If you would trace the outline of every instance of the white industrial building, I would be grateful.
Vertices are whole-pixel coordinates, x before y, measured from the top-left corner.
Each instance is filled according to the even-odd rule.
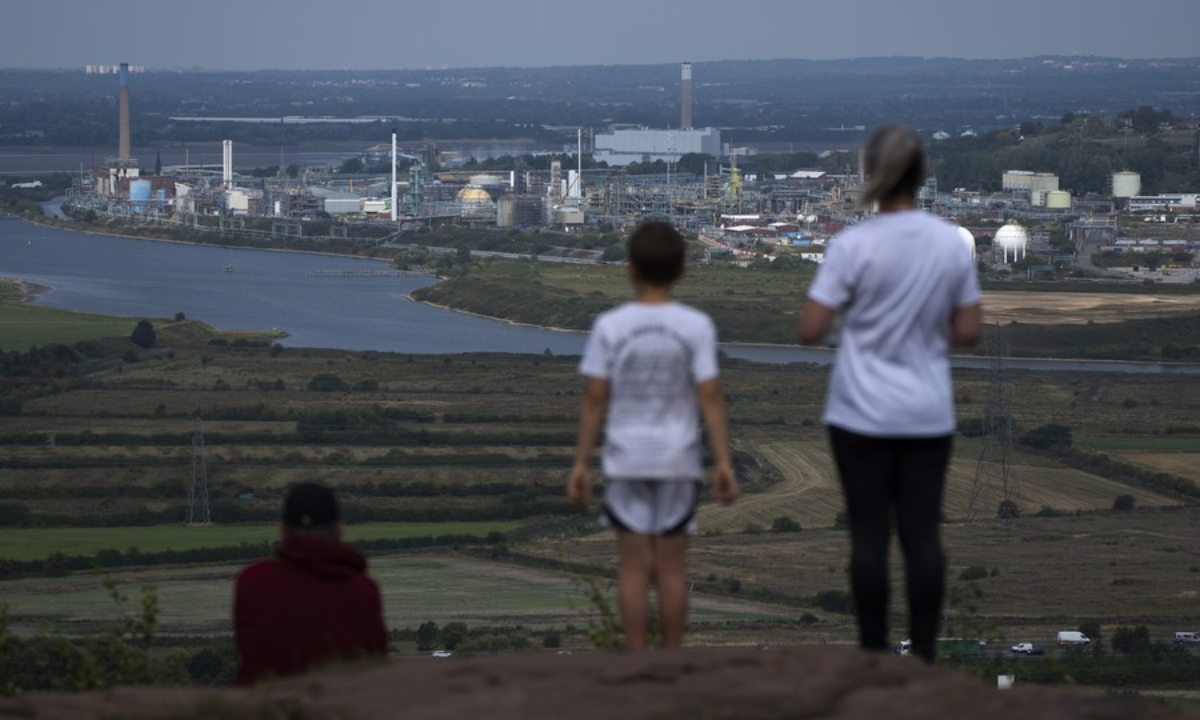
[[[1059,178],[1056,174],[1016,170],[1004,171],[1002,178],[1002,191],[1028,194],[1031,204],[1038,206],[1044,206],[1046,197],[1049,193],[1059,191]]]
[[[606,162],[611,166],[623,166],[638,162],[653,162],[660,160],[667,162],[675,162],[683,155],[691,153],[704,154],[718,157],[723,154],[720,131],[714,128],[670,130],[653,130],[642,127],[634,129],[616,129],[594,137],[594,160]]]
[[[1155,196],[1136,196],[1129,198],[1129,210],[1134,213],[1141,212],[1159,212],[1192,211],[1197,209],[1199,196],[1195,194],[1164,194]]]

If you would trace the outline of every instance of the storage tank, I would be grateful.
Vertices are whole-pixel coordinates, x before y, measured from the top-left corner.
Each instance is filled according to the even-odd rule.
[[[1014,262],[1023,258],[1026,253],[1028,242],[1028,234],[1024,228],[1013,221],[1000,228],[992,242],[1002,250],[1002,259],[1003,263]]]
[[[151,191],[152,185],[149,180],[135,179],[130,182],[129,190],[130,194],[129,197],[131,201],[149,201],[151,198]]]
[[[958,233],[964,244],[968,250],[972,259],[976,258],[976,243],[973,234],[967,229],[963,227],[958,227]]]
[[[515,226],[516,206],[516,197],[510,194],[506,194],[500,198],[497,207],[497,226],[504,228],[511,228]]]
[[[1128,171],[1114,172],[1112,178],[1112,197],[1117,198],[1129,198],[1141,195],[1141,180],[1140,173]]]
[[[1072,199],[1069,191],[1057,190],[1046,193],[1046,205],[1047,209],[1063,210],[1070,209],[1072,205]]]

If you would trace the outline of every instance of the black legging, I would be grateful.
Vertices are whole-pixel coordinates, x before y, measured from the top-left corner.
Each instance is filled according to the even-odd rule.
[[[887,648],[888,580],[888,551],[891,515],[894,511],[906,566],[906,586],[910,612],[910,636],[913,654],[933,663],[945,583],[945,563],[940,543],[939,518],[945,477],[953,436],[929,438],[884,438],[868,437],[830,426],[831,443],[844,492],[852,542],[851,579],[859,622],[861,648],[880,651]]]

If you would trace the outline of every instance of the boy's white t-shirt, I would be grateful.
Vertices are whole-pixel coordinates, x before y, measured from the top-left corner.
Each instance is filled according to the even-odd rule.
[[[880,214],[843,231],[831,241],[822,265],[807,294],[810,299],[843,313],[840,345],[829,390],[824,422],[863,435],[882,437],[932,437],[951,434],[956,430],[948,355],[951,318],[955,309],[980,303],[981,297],[975,265],[955,226],[925,211],[915,210]]]
[[[655,479],[693,481],[702,477],[700,420],[696,385],[718,376],[715,326],[705,313],[674,301],[660,304],[630,302],[597,316],[588,340],[580,366],[581,375],[610,381],[602,465],[606,477],[617,479]]]

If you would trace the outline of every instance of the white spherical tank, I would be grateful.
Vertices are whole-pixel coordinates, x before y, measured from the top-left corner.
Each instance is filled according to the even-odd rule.
[[[1025,256],[1028,244],[1028,234],[1023,227],[1015,223],[1009,223],[999,229],[994,238],[993,243],[1001,249],[1003,262],[1007,263],[1011,261],[1017,261]]]
[[[971,258],[974,259],[976,255],[976,244],[974,236],[967,228],[959,226],[958,233],[969,253]]]
[[[1069,191],[1057,190],[1047,192],[1046,199],[1046,205],[1047,209],[1063,210],[1072,208],[1072,198]]]
[[[1114,172],[1112,178],[1112,197],[1117,198],[1129,198],[1137,196],[1141,194],[1141,178],[1140,173],[1128,171]]]

